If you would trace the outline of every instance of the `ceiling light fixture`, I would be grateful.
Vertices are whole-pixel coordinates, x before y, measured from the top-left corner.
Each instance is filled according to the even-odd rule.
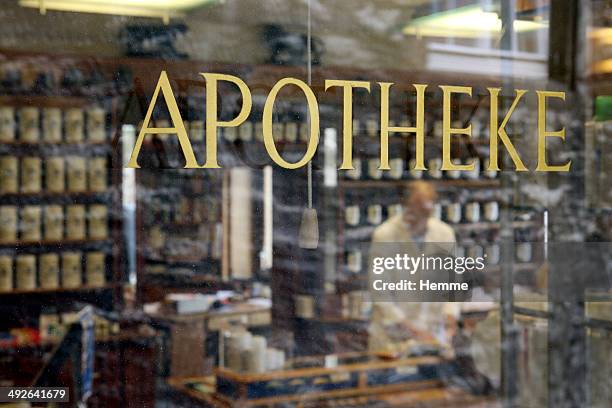
[[[471,5],[452,9],[413,19],[410,23],[403,28],[403,33],[407,35],[414,35],[420,37],[446,37],[479,38],[486,34],[493,35],[501,35],[502,22],[497,13],[493,11],[484,10],[480,5]],[[549,27],[546,21],[540,21],[514,20],[514,30],[517,32],[525,32],[538,30]]]
[[[19,4],[23,7],[35,8],[39,10],[41,14],[45,14],[49,10],[57,11],[91,13],[143,17],[160,18],[167,24],[171,18],[175,18],[184,17],[185,12],[204,5],[220,2],[220,0],[20,0]]]

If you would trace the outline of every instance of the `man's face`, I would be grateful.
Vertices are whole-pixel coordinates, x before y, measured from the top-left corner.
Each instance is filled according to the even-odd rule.
[[[427,220],[431,215],[435,204],[433,200],[424,194],[414,193],[404,203],[403,214],[404,222],[414,227],[422,224],[426,224]]]

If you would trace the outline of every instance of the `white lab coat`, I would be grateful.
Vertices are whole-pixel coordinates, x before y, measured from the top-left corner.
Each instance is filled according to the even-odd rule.
[[[458,303],[440,302],[375,302],[373,305],[371,322],[369,330],[369,350],[375,351],[398,352],[404,348],[405,342],[393,341],[389,335],[387,327],[403,322],[407,322],[417,329],[431,333],[440,343],[448,345],[451,340],[444,331],[444,324],[449,316],[454,318],[458,317],[460,310]],[[408,243],[415,242],[407,224],[403,221],[401,213],[389,219],[378,227],[374,232],[372,238],[372,243]],[[439,243],[455,243],[455,235],[453,229],[447,224],[435,218],[430,217],[427,221],[427,228],[422,242]]]

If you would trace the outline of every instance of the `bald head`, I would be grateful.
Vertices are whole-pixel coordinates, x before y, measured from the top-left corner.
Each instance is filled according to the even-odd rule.
[[[414,197],[418,197],[420,199],[428,200],[433,202],[437,201],[437,193],[435,188],[432,183],[427,182],[422,180],[418,180],[408,184],[405,189],[404,194],[404,198],[409,200]]]
[[[410,224],[420,223],[426,221],[431,215],[434,205],[437,200],[437,193],[433,184],[420,180],[409,183],[404,192],[403,207],[404,220]]]

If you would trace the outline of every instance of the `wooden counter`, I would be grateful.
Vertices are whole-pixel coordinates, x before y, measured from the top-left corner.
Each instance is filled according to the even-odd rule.
[[[461,408],[494,408],[501,407],[500,403],[493,398],[487,397],[475,396],[461,390],[439,385],[431,388],[404,390],[381,389],[377,393],[361,396],[342,395],[308,398],[303,398],[299,400],[288,401],[280,399],[257,405],[259,407],[273,407],[290,402],[296,407],[307,408],[340,407],[351,407],[428,408],[454,407]],[[214,392],[202,392],[185,385],[199,379],[193,378],[169,378],[168,383],[172,399],[184,407],[211,408],[250,407],[251,405],[234,405],[217,397]],[[214,376],[207,379],[210,386],[214,390]],[[205,381],[206,379],[198,378]]]

